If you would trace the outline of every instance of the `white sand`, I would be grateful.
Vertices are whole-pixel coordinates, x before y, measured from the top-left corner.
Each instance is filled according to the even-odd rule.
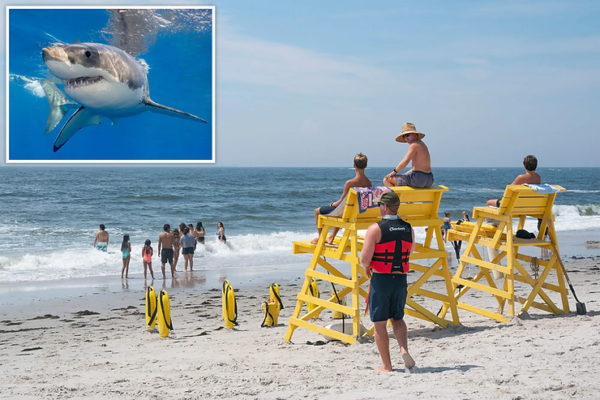
[[[0,315],[0,398],[149,398],[190,399],[199,398],[314,399],[376,399],[402,396],[406,398],[499,399],[599,399],[600,321],[598,310],[598,273],[600,261],[596,258],[566,264],[579,298],[587,304],[588,315],[575,315],[575,301],[570,294],[571,315],[554,316],[537,310],[530,311],[532,319],[519,319],[503,324],[460,310],[462,325],[443,330],[423,321],[407,317],[410,350],[417,363],[414,374],[405,371],[396,342],[391,343],[394,373],[372,375],[371,370],[380,366],[380,359],[373,341],[348,346],[335,341],[321,346],[306,344],[323,340],[319,335],[302,329],[295,330],[292,344],[282,342],[300,284],[282,283],[282,298],[286,306],[280,317],[280,327],[260,328],[262,317],[260,305],[268,295],[266,288],[240,288],[238,293],[239,327],[233,331],[222,329],[220,290],[195,287],[166,287],[171,295],[172,317],[175,329],[167,340],[145,328],[143,279],[129,279],[129,290],[114,286],[90,287],[76,292],[65,290],[52,296],[36,293],[2,294]],[[468,297],[479,304],[494,306],[494,299],[478,294]],[[86,309],[99,314],[80,316],[73,314]],[[329,294],[330,288],[322,281],[321,291]],[[331,315],[323,313],[323,324],[329,323]],[[160,291],[162,281],[155,281],[155,288]],[[33,319],[48,314],[51,318]]]

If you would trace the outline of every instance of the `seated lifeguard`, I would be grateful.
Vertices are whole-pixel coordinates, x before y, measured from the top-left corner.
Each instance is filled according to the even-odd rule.
[[[535,172],[537,165],[537,158],[533,155],[529,155],[524,158],[523,163],[524,168],[525,166],[526,173],[518,176],[516,178],[511,185],[536,184],[541,184],[541,176]],[[501,199],[492,199],[487,201],[486,206],[499,207]]]
[[[409,148],[404,158],[393,171],[384,178],[383,183],[387,187],[402,186],[407,186],[415,188],[424,188],[432,186],[434,182],[434,177],[431,171],[430,155],[427,146],[420,140],[426,135],[416,130],[415,125],[411,123],[405,123],[402,127],[402,134],[396,137],[396,142],[409,143]],[[397,173],[406,167],[412,160],[412,168],[408,173],[397,175]]]
[[[356,172],[355,177],[347,181],[344,185],[343,192],[339,200],[331,203],[327,206],[320,207],[314,210],[315,220],[318,227],[318,222],[319,215],[326,215],[332,212],[340,205],[347,195],[350,189],[354,187],[371,187],[372,185],[371,181],[366,177],[365,172],[368,160],[366,155],[359,153],[354,157],[354,168]],[[326,243],[332,244],[335,237],[340,228],[333,228],[330,236],[326,239]],[[318,237],[312,240],[311,244],[317,244],[318,240]],[[318,233],[320,238],[322,229],[318,228]]]

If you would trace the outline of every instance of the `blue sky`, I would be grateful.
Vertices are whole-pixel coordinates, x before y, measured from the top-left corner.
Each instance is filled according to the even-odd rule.
[[[381,1],[374,2],[342,1],[287,3],[260,1],[216,1],[216,24],[217,57],[217,166],[350,166],[357,151],[367,154],[371,166],[395,166],[406,152],[406,145],[394,142],[403,122],[413,122],[426,136],[424,140],[431,150],[433,167],[520,166],[524,155],[536,154],[542,166],[600,166],[600,2],[592,1],[551,1],[453,2],[421,2]],[[3,56],[5,40],[0,40]]]

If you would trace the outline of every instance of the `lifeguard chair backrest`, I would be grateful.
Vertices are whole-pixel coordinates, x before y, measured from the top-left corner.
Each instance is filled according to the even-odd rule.
[[[510,185],[506,187],[505,192],[499,206],[500,213],[516,218],[523,216],[528,216],[538,218],[542,218],[547,211],[551,213],[556,195],[556,193],[538,193],[526,186],[522,185]],[[551,185],[561,192],[567,191],[565,189],[557,185]]]
[[[443,192],[448,191],[447,187],[439,185],[428,188],[395,187],[391,188],[400,197],[400,206],[397,214],[403,219],[407,221],[437,219],[439,206]],[[367,219],[380,218],[379,207],[368,208],[364,213],[359,213],[359,198],[357,193],[354,189],[350,189],[342,217],[343,220],[352,222]]]
[[[441,199],[443,192],[448,191],[447,187],[439,185],[428,188],[394,187],[391,189],[400,197],[400,206],[398,211],[398,215],[407,222],[419,220],[429,220],[438,218],[438,212]]]
[[[359,200],[357,192],[352,188],[347,195],[347,199],[346,204],[342,217],[343,220],[353,222],[362,219],[371,219],[376,218],[381,216],[378,207],[368,208],[365,212],[361,213],[359,211]]]

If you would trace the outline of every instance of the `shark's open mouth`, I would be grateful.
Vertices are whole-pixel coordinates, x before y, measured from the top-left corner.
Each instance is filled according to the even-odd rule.
[[[81,77],[73,79],[66,79],[64,80],[66,89],[67,88],[69,88],[73,89],[94,84],[99,82],[104,79],[102,76],[97,76],[93,77]]]

